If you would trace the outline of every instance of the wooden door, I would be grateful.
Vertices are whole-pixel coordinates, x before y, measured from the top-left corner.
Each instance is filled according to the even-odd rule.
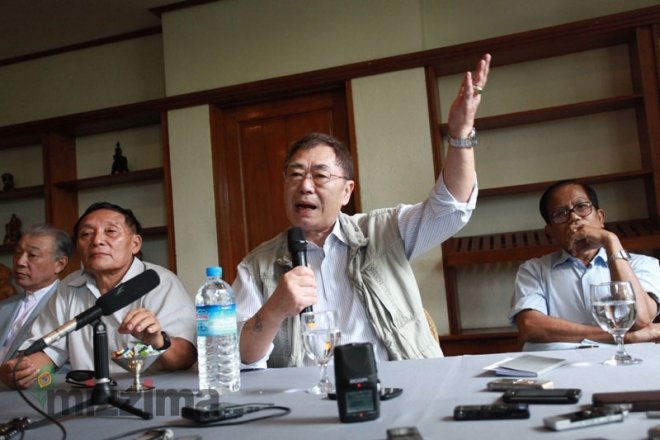
[[[348,143],[348,125],[344,90],[337,91],[226,109],[216,109],[213,113],[213,161],[218,238],[219,262],[225,269],[225,278],[232,283],[236,274],[236,267],[242,258],[252,249],[290,226],[285,214],[283,199],[283,162],[289,146],[305,134],[313,131],[329,133]],[[355,212],[355,201],[346,207],[346,212]]]

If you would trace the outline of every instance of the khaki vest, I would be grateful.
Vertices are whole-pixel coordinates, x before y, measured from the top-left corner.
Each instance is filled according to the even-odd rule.
[[[442,357],[442,352],[438,343],[431,334],[423,309],[420,293],[410,264],[406,257],[403,242],[399,232],[395,207],[352,216],[341,213],[338,219],[341,228],[350,247],[347,274],[362,302],[375,331],[386,347],[390,360]],[[274,291],[283,274],[293,266],[287,247],[287,235],[285,231],[252,251],[245,259],[251,277],[266,301]],[[274,341],[274,348],[268,361],[268,367],[290,367],[303,365],[304,354],[298,316],[285,319]]]

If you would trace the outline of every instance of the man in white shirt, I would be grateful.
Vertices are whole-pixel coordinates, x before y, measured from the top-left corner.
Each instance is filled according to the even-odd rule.
[[[338,311],[342,343],[372,342],[377,360],[386,360],[435,357],[442,356],[438,341],[432,337],[423,309],[419,290],[409,261],[443,242],[466,224],[476,203],[477,187],[473,147],[476,143],[474,120],[489,70],[490,55],[485,55],[478,63],[474,72],[466,72],[448,116],[449,142],[444,169],[427,199],[415,205],[404,205],[351,216],[341,213],[341,208],[347,204],[354,188],[352,158],[345,145],[334,137],[317,133],[307,135],[292,145],[284,163],[284,197],[286,213],[291,224],[301,228],[308,243],[307,254],[308,266],[291,267],[291,257],[286,247],[286,231],[257,247],[240,263],[234,287],[240,329],[240,349],[242,363],[251,367],[301,366],[305,362],[300,333],[299,312],[312,304],[316,310],[334,309]]]
[[[176,275],[162,267],[141,261],[137,257],[142,247],[141,226],[131,210],[106,202],[97,202],[87,208],[74,227],[77,253],[80,257],[83,268],[68,275],[59,285],[57,294],[53,296],[35,322],[25,346],[93,306],[100,297],[122,283],[149,269],[155,269],[160,279],[158,286],[133,303],[102,318],[107,330],[109,351],[116,351],[138,340],[158,350],[164,350],[157,361],[161,367],[169,370],[186,369],[192,366],[196,360],[195,337],[195,309],[190,297]],[[86,326],[61,339],[43,350],[22,358],[16,370],[16,384],[23,389],[34,383],[38,373],[43,367],[50,366],[60,367],[69,359],[72,369],[94,369],[92,326]],[[111,375],[122,370],[113,363],[109,366]],[[13,368],[17,361],[11,360],[2,368]]]
[[[0,302],[0,363],[3,364],[14,357],[26,337],[33,322],[39,315],[45,305],[56,290],[59,282],[58,276],[65,268],[73,251],[73,244],[68,234],[50,225],[38,225],[25,230],[15,248],[13,259],[13,276],[17,285],[21,287],[24,291]],[[0,373],[4,377],[8,372],[2,369]]]

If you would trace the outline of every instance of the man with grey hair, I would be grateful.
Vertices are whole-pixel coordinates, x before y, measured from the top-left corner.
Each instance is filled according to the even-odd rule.
[[[51,225],[42,224],[30,227],[23,232],[13,254],[13,275],[15,283],[23,289],[22,293],[8,298],[0,302],[0,363],[4,363],[14,357],[27,335],[32,324],[52,295],[56,292],[59,281],[58,275],[64,270],[73,252],[73,242],[67,233]],[[0,369],[0,377],[9,373]]]

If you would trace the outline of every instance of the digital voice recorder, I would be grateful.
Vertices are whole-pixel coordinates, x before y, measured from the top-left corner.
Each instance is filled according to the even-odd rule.
[[[334,351],[335,365],[335,379],[337,399],[340,419],[343,422],[357,422],[377,419],[380,414],[380,399],[378,385],[377,369],[372,345],[368,343],[354,343],[337,346]]]

